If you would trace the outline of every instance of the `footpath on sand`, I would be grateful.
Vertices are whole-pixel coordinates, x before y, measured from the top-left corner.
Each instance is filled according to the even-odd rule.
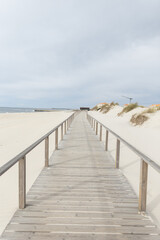
[[[160,232],[150,220],[147,216],[138,215],[138,200],[134,192],[126,179],[122,174],[120,170],[116,169],[109,154],[105,152],[102,145],[91,128],[86,118],[85,112],[81,112],[72,123],[69,130],[60,144],[58,150],[54,152],[50,160],[50,166],[42,171],[27,195],[27,207],[23,210],[18,210],[11,220],[3,234],[1,239],[9,240],[10,239],[31,239],[35,240],[48,239],[68,239],[103,240],[103,239],[116,240],[129,239],[156,240],[160,239]]]

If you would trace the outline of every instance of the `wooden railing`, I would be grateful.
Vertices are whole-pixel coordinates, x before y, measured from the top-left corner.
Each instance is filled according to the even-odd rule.
[[[110,129],[91,116],[87,114],[87,118],[93,129],[96,133],[97,136],[98,134],[98,126],[100,127],[99,134],[100,135],[99,138],[101,142],[102,140],[102,126],[105,130],[105,150],[108,151],[108,137],[109,133],[110,133],[115,136],[117,140],[116,145],[115,168],[119,168],[120,156],[120,144],[121,142],[124,144],[140,157],[140,174],[139,193],[139,210],[140,212],[144,212],[146,211],[147,195],[147,188],[148,168],[148,164],[158,172],[160,173],[160,166],[155,162],[148,157],[125,140]]]
[[[61,128],[61,140],[63,139],[63,135],[66,134],[67,131],[70,125],[74,118],[74,112],[72,115],[58,125],[31,145],[19,154],[5,164],[1,167],[0,168],[0,176],[1,176],[6,172],[18,162],[19,162],[19,208],[21,209],[25,208],[26,204],[26,155],[30,152],[38,145],[43,141],[45,140],[45,167],[48,167],[49,165],[49,136],[53,133],[55,132],[55,150],[59,149],[58,148],[58,130],[60,126]]]

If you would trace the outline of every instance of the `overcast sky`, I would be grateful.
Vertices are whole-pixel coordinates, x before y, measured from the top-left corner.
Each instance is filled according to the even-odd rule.
[[[114,101],[123,104],[129,101],[121,96],[133,97],[133,102],[138,102],[139,104],[148,105],[155,103],[160,103],[160,0],[0,0],[0,106],[33,107],[66,107],[93,106],[100,102],[109,102]]]

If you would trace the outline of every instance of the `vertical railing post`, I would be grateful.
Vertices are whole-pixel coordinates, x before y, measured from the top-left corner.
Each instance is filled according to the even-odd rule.
[[[48,167],[49,165],[49,136],[45,138],[45,167]]]
[[[100,125],[100,141],[102,141],[102,125]]]
[[[140,174],[140,178],[139,193],[139,211],[144,212],[146,211],[147,195],[147,186],[148,170],[148,163],[147,163],[142,159],[141,158]]]
[[[26,205],[26,157],[23,157],[23,158],[19,160],[19,207],[20,209],[24,209]]]
[[[119,164],[120,154],[120,141],[121,140],[117,139],[116,150],[116,168],[119,168]]]
[[[64,123],[64,134],[66,134],[66,120]]]
[[[94,125],[93,129],[95,132],[95,125],[96,123],[94,119],[94,123],[93,127]]]
[[[63,122],[61,125],[61,140],[63,140]]]
[[[96,122],[96,135],[98,135],[98,122]]]
[[[70,119],[68,119],[68,130],[70,126]]]
[[[58,127],[55,131],[55,150],[58,150]]]
[[[69,128],[69,121],[67,119],[67,131]]]
[[[108,151],[108,130],[106,130],[106,134],[105,147],[105,151]]]

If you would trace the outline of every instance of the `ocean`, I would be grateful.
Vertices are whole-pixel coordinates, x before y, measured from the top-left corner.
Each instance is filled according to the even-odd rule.
[[[34,112],[35,110],[42,111],[48,110],[57,111],[55,110],[61,111],[70,110],[72,109],[62,108],[47,108],[49,109],[45,108],[24,108],[8,107],[0,107],[0,113],[21,113],[30,112]]]
[[[18,113],[25,112],[23,113],[28,112],[34,112],[35,109],[33,108],[23,108],[9,107],[0,107],[0,113]]]

